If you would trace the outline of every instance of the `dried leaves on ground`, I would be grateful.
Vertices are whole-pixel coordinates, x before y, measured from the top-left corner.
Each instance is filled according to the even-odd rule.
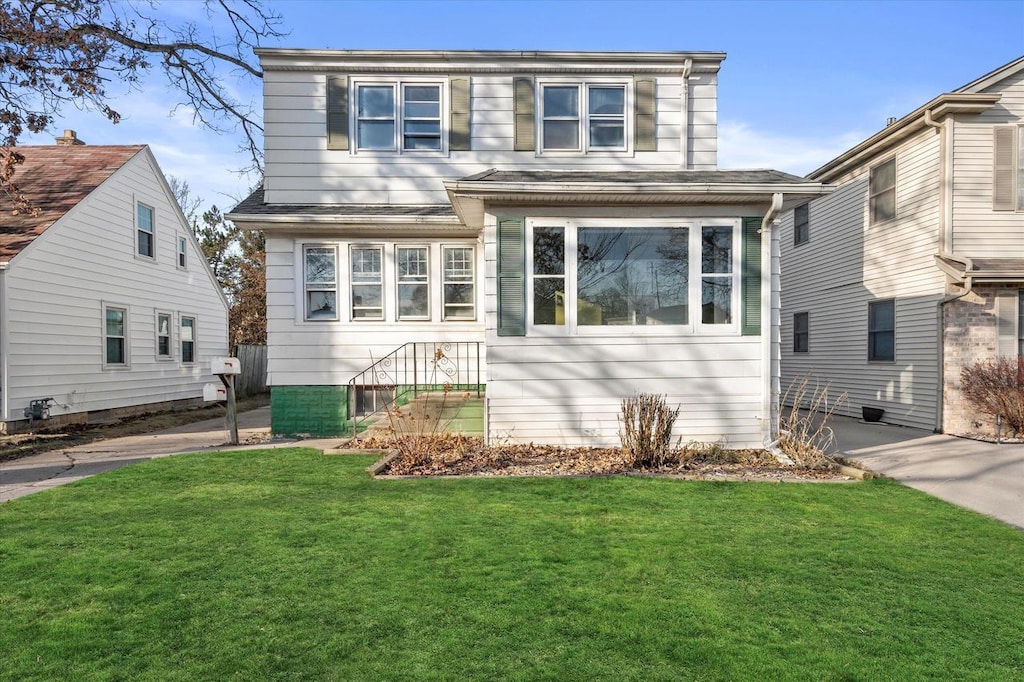
[[[638,468],[631,465],[628,457],[621,448],[565,447],[530,444],[511,444],[486,447],[480,438],[447,433],[423,436],[417,444],[404,443],[400,449],[392,436],[381,435],[352,443],[349,447],[362,449],[377,448],[398,453],[380,474],[414,476],[578,476],[644,474],[668,475],[709,480],[849,480],[832,466],[805,467],[785,465],[769,452],[751,449],[737,450],[725,448],[718,444],[691,444],[675,450],[674,455],[661,466],[654,468]]]

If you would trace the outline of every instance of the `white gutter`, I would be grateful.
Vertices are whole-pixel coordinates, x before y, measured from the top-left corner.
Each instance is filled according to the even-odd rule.
[[[688,86],[693,64],[692,58],[687,58],[684,63],[681,75],[681,130],[680,134],[681,142],[680,168],[685,170],[689,168],[688,157],[689,113],[688,109],[689,103],[689,90]]]
[[[940,124],[934,118],[932,109],[926,109],[923,118],[924,124],[937,130],[939,135],[939,159],[940,167],[939,190],[939,230],[938,236],[940,253],[952,250],[952,173],[953,169],[952,148],[952,132],[953,120],[946,116]]]
[[[775,253],[778,247],[778,237],[772,227],[782,209],[784,197],[783,193],[777,192],[772,195],[771,204],[762,221],[760,231],[762,240],[761,259],[761,374],[763,391],[762,402],[762,441],[766,448],[771,448],[778,438],[779,428],[780,370],[779,363],[781,359],[773,354],[773,347],[779,346],[782,341],[778,337],[778,325],[773,323],[781,309],[778,281],[779,273],[773,272],[773,264]]]
[[[10,393],[8,380],[9,370],[9,353],[8,332],[9,328],[8,309],[8,296],[6,275],[9,262],[2,262],[0,266],[0,422],[6,422],[9,417],[9,397]]]

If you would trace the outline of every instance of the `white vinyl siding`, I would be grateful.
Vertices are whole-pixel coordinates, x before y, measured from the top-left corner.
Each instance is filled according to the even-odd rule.
[[[472,151],[419,152],[415,153],[376,152],[340,154],[326,150],[326,80],[323,72],[277,71],[270,69],[265,72],[264,85],[266,171],[265,196],[270,203],[317,204],[321,203],[448,204],[448,197],[441,182],[446,179],[456,179],[498,167],[511,170],[550,168],[551,159],[533,152],[513,152],[514,125],[512,76],[504,74],[471,73],[470,135]],[[652,170],[717,169],[717,74],[703,73],[691,77],[685,97],[679,75],[659,74],[656,79],[656,125],[657,151],[633,153],[629,158],[630,167]],[[558,165],[560,169],[599,170],[622,170],[622,160],[610,152],[597,155],[576,154],[559,156]],[[349,107],[355,124],[356,106],[354,95]],[[356,74],[349,79],[351,88],[361,80]],[[441,126],[447,128],[447,104]],[[626,115],[626,126],[632,126],[631,115]],[[447,86],[441,94],[447,99]]]
[[[441,320],[441,287],[432,285],[441,281],[441,244],[410,241],[408,246],[427,245],[430,253],[430,320],[397,322],[397,305],[388,302],[389,319],[380,320],[360,320],[355,325],[346,319],[314,324],[305,322],[303,308],[302,243],[307,240],[268,235],[266,242],[267,264],[267,318],[269,355],[268,366],[268,381],[271,386],[302,385],[345,385],[356,374],[407,342],[462,341],[483,341],[483,323],[479,320]],[[390,258],[386,258],[384,264],[385,300],[397,301],[397,273]],[[347,256],[340,260],[339,278],[343,286],[338,298],[342,301],[349,300],[348,283],[349,275]],[[334,244],[341,254],[348,254],[350,244],[340,241]],[[395,253],[395,242],[384,243],[386,255]],[[465,244],[477,251],[474,240],[466,240]],[[487,351],[481,346],[482,362]]]
[[[792,211],[780,219],[782,258],[782,392],[805,377],[830,385],[830,395],[849,394],[839,413],[859,417],[863,404],[885,408],[886,421],[926,429],[935,428],[938,373],[938,338],[936,305],[945,294],[944,276],[936,266],[934,256],[939,250],[940,137],[930,128],[903,142],[896,150],[896,203],[900,208],[897,217],[879,230],[869,226],[868,187],[869,163],[835,181],[836,192],[810,203],[809,215],[814,225],[814,238],[799,246],[794,246]],[[868,362],[868,302],[888,298],[898,299],[895,323],[897,334],[896,362]],[[813,350],[807,353],[793,353],[793,313],[807,312],[813,323]]]
[[[570,445],[591,444],[617,445],[621,400],[639,391],[665,395],[669,405],[682,407],[674,430],[684,441],[727,442],[730,447],[760,447],[763,443],[761,412],[764,399],[760,337],[745,337],[728,327],[719,333],[714,324],[700,334],[658,333],[655,327],[606,326],[589,328],[590,334],[570,334],[554,325],[538,325],[535,316],[526,336],[498,336],[496,327],[497,283],[496,216],[485,215],[487,343],[487,422],[492,438],[512,441]],[[614,220],[618,224],[651,224],[658,221],[635,215]],[[527,226],[556,226],[554,218],[527,218]],[[528,260],[526,273],[558,269],[551,264],[535,269]],[[575,216],[561,221],[583,225],[592,221]],[[566,268],[566,288],[575,280],[575,273]],[[694,270],[692,296],[697,296],[698,270]],[[537,233],[528,230],[527,253]],[[528,300],[535,298],[528,285]],[[576,247],[565,247],[567,256]]]
[[[181,272],[169,256],[155,262],[137,257],[136,208],[138,201],[154,208],[156,254],[174,254],[176,236],[186,229],[149,150],[143,150],[11,261],[4,276],[8,299],[7,333],[8,381],[4,388],[9,419],[19,419],[31,399],[54,396],[53,416],[198,398],[210,377],[205,371],[210,357],[227,355],[227,307],[220,290],[205,266]],[[188,368],[156,358],[157,312],[187,310],[196,316],[203,333],[196,350],[197,362]],[[102,370],[104,355],[102,303],[106,302],[128,309],[127,358],[131,367],[116,371]],[[192,263],[202,263],[191,239],[188,257]]]

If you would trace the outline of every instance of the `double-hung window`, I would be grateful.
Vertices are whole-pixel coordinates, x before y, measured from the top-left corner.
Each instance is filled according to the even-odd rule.
[[[186,269],[187,265],[187,238],[184,236],[178,236],[177,263],[178,268],[182,269]]]
[[[398,320],[430,320],[429,291],[429,251],[427,246],[396,246]]]
[[[381,246],[352,246],[350,253],[351,260],[350,277],[351,299],[351,316],[353,320],[384,320],[383,295],[383,250]]]
[[[305,246],[303,252],[305,303],[305,320],[338,320],[337,291],[337,249],[333,246]]]
[[[157,312],[156,315],[156,358],[162,360],[168,360],[172,358],[171,334],[172,314]]]
[[[869,205],[870,221],[872,225],[894,219],[896,215],[896,159],[894,157],[871,168],[869,174]]]
[[[439,151],[443,150],[442,105],[442,87],[441,83],[394,82],[390,83],[357,83],[355,87],[356,107],[355,135],[357,151]]]
[[[809,352],[809,313],[805,312],[793,313],[793,338],[792,340],[794,353],[805,353]]]
[[[184,364],[191,364],[195,362],[196,344],[196,318],[191,316],[183,316],[180,317],[180,328],[181,362]]]
[[[871,301],[868,305],[868,360],[874,362],[895,362],[895,302],[892,298],[887,300]]]
[[[443,246],[443,280],[442,284],[443,304],[443,320],[475,320],[474,265],[474,248],[470,246]]]
[[[136,206],[136,252],[138,256],[149,258],[155,258],[155,240],[154,209],[139,202]]]
[[[809,204],[804,204],[797,206],[794,210],[794,245],[800,245],[809,241]]]
[[[553,152],[627,151],[626,113],[627,88],[625,84],[581,83],[545,83],[540,86],[541,151]]]
[[[551,221],[540,219],[528,222],[528,321],[533,328],[563,329],[565,333],[585,333],[589,329],[612,326],[653,328],[685,327],[692,331],[731,331],[737,327],[739,221],[694,221],[681,224],[661,224],[661,220],[634,224],[611,220]]]
[[[128,331],[129,327],[128,318],[128,309],[125,307],[103,304],[103,324],[104,367],[125,367],[129,365]]]

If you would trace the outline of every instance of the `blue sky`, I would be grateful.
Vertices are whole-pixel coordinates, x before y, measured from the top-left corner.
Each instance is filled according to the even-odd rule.
[[[940,1],[729,1],[713,2],[679,1],[447,1],[418,0],[366,2],[346,1],[266,0],[268,6],[282,14],[288,35],[268,47],[352,49],[718,50],[728,53],[719,76],[719,167],[724,168],[773,168],[803,175],[882,128],[888,116],[903,116],[942,92],[950,91],[1024,54],[1024,0],[978,2]],[[125,93],[116,103],[126,118],[114,127],[97,114],[68,110],[56,128],[72,128],[90,144],[150,143],[164,171],[185,179],[205,203],[228,207],[245,193],[252,181],[230,172],[246,163],[235,151],[238,140],[195,129],[187,113],[168,114],[175,100],[159,75],[145,84],[143,93]],[[199,0],[177,0],[160,4],[158,11],[187,15],[202,10]],[[50,144],[52,135],[26,139],[25,143]],[[245,92],[259,107],[259,90]]]

